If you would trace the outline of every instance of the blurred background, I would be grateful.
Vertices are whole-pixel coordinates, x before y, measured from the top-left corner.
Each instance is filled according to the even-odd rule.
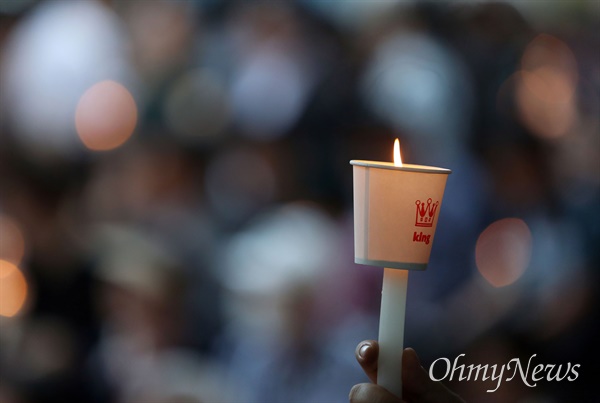
[[[353,357],[358,341],[377,337],[382,269],[353,264],[352,159],[392,160],[393,139],[400,138],[404,162],[452,168],[428,271],[410,273],[405,344],[416,348],[426,368],[437,358],[465,354],[464,363],[503,364],[514,358],[548,364],[581,364],[576,381],[542,381],[530,389],[518,377],[491,394],[495,381],[449,382],[467,400],[479,402],[597,402],[598,308],[600,245],[600,2],[592,1],[465,2],[348,2],[300,0],[294,2],[70,0],[4,0],[0,1],[0,402],[344,402],[352,385],[367,380]]]

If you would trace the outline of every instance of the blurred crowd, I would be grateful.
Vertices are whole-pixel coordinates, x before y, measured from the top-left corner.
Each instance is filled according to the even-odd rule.
[[[393,138],[400,138],[404,162],[451,168],[428,271],[409,273],[405,344],[417,350],[427,368],[433,360],[465,353],[468,362],[490,365],[537,354],[540,363],[581,363],[580,377],[574,382],[542,382],[530,389],[517,379],[488,394],[488,382],[450,382],[450,387],[467,400],[481,402],[597,402],[598,306],[600,247],[600,7],[598,2],[349,2],[301,0],[295,2],[71,0],[0,1],[0,401],[4,403],[71,402],[344,402],[352,385],[366,380],[352,353],[359,340],[377,338],[382,269],[354,264],[351,159],[391,161]]]

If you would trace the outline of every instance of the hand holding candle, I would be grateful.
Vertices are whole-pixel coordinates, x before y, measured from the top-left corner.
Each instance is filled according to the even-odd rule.
[[[402,163],[397,139],[394,148],[394,164],[383,162],[353,160],[354,202],[355,263],[385,267],[380,315],[379,340],[380,347],[377,383],[397,396],[402,397],[401,370],[408,270],[425,270],[428,263],[446,182],[450,169],[407,164]]]

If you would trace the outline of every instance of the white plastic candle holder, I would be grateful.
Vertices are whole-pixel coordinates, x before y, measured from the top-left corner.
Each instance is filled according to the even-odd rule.
[[[360,264],[384,267],[384,276],[380,317],[379,336],[380,349],[378,366],[377,383],[398,397],[402,398],[402,358],[408,270],[425,270],[428,264],[446,183],[450,170],[443,168],[406,164],[397,167],[392,163],[356,160],[352,160],[353,170],[355,250],[355,262]]]

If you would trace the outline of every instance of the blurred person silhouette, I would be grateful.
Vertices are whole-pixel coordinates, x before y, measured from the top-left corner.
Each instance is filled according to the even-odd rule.
[[[188,292],[183,296],[184,328],[183,332],[187,344],[192,344],[202,352],[209,353],[222,325],[221,302],[221,291],[210,268],[213,263],[217,244],[215,219],[207,212],[202,175],[203,156],[167,140],[168,133],[159,130],[147,132],[148,138],[140,140],[135,139],[125,147],[97,161],[87,184],[84,203],[91,224],[106,222],[135,223],[138,229],[160,241],[177,257],[186,280]]]
[[[359,379],[360,374],[346,354],[358,339],[353,339],[351,330],[342,332],[334,321],[322,321],[323,312],[332,307],[321,303],[319,286],[327,272],[338,265],[336,253],[339,233],[329,216],[316,206],[308,203],[291,203],[266,212],[233,238],[224,252],[223,282],[230,294],[226,310],[229,316],[229,325],[224,333],[222,351],[232,382],[238,382],[243,391],[243,402],[292,402],[303,401],[322,402],[337,401],[346,394],[353,379]],[[335,292],[331,286],[328,293]]]
[[[130,402],[134,401],[157,402],[171,401],[175,397],[192,401],[213,401],[217,399],[231,399],[230,393],[233,389],[229,387],[223,387],[219,369],[216,364],[203,359],[195,351],[182,347],[182,331],[184,323],[182,312],[182,305],[186,282],[186,278],[179,262],[163,244],[132,227],[110,225],[101,227],[97,232],[96,242],[98,246],[99,262],[96,273],[102,284],[97,291],[97,300],[103,319],[99,342],[90,362],[89,374],[91,383],[95,384],[99,401]]]

